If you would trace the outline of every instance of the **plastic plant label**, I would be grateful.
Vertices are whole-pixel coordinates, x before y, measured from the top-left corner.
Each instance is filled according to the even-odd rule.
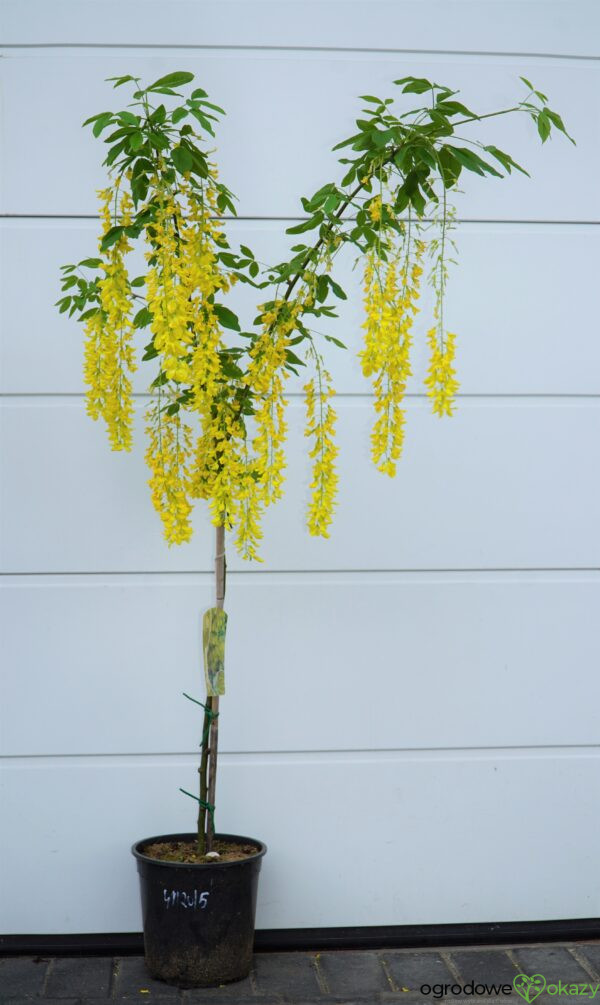
[[[219,696],[225,694],[224,662],[227,615],[221,608],[209,608],[203,616],[203,648],[206,689],[207,696]]]

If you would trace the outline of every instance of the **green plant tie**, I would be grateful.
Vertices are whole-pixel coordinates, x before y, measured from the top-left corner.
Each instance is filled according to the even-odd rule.
[[[180,787],[180,789],[178,790],[192,798],[200,804],[200,806],[208,811],[210,815],[213,827],[214,829],[214,814],[215,806],[208,802]]]
[[[215,712],[206,704],[196,699],[184,692],[181,693],[191,701],[203,708],[208,720],[207,726],[203,732],[200,746],[203,746],[209,734],[212,721],[218,718],[220,712]]]

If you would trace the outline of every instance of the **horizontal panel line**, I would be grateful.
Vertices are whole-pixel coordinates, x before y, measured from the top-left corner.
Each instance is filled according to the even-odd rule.
[[[557,226],[600,226],[600,220],[594,219],[532,219],[480,218],[456,217],[454,223],[459,224],[491,224]],[[98,214],[78,214],[0,213],[0,220],[81,220],[98,221]],[[261,215],[247,216],[240,215],[236,216],[224,215],[218,218],[225,222],[304,222],[309,217],[292,215],[284,216],[266,216]],[[353,216],[349,216],[344,218],[349,223],[357,218]],[[431,218],[424,217],[423,222],[431,222]],[[397,218],[404,221],[404,216]]]
[[[24,43],[6,43],[0,49],[14,50],[41,49],[84,49],[179,50],[187,50],[193,52],[211,51],[224,52],[230,51],[241,52],[294,52],[341,53],[419,55],[474,57],[491,57],[539,59],[552,59],[572,61],[595,62],[600,61],[600,56],[544,52],[529,52],[497,50],[475,50],[374,47],[338,46],[280,45],[219,44],[147,43],[52,42]]]
[[[532,754],[543,755],[565,753],[570,756],[576,753],[600,757],[600,744],[510,745],[504,746],[379,748],[288,750],[220,751],[219,756],[232,761],[245,758],[275,758],[288,761],[312,759],[337,758],[343,761],[359,757],[365,760],[381,761],[392,755],[408,759],[419,757],[434,760],[444,754],[458,755],[475,760],[481,755],[490,755],[519,757]],[[116,762],[134,759],[145,761],[156,759],[171,760],[178,758],[189,758],[195,761],[199,755],[199,751],[129,753],[0,754],[0,761],[13,762],[20,761],[30,764],[35,761],[97,761]]]
[[[245,569],[228,569],[227,575],[230,581],[237,576],[260,575],[295,575],[299,576],[332,575],[398,575],[411,574],[428,575],[451,574],[508,574],[531,573],[541,574],[550,573],[566,574],[599,573],[600,567],[594,566],[560,567],[555,566],[539,567],[477,567],[393,568],[382,569],[374,568],[363,569],[359,568],[327,568],[317,569],[269,568],[257,567]],[[139,576],[183,576],[212,575],[214,570],[201,568],[190,570],[113,570],[97,569],[90,571],[53,570],[49,571],[0,571],[0,581],[4,578],[52,577]]]

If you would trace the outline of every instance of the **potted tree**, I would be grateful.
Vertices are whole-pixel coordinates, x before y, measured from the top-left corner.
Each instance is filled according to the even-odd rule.
[[[375,415],[371,436],[372,458],[379,471],[393,477],[401,454],[404,431],[403,397],[411,371],[411,344],[423,275],[434,289],[434,311],[426,334],[431,353],[426,388],[436,415],[451,415],[458,385],[454,365],[455,335],[447,328],[444,307],[453,224],[450,197],[464,171],[497,178],[523,168],[498,147],[463,134],[485,118],[516,113],[529,115],[544,143],[553,128],[567,135],[561,117],[549,108],[547,98],[524,78],[525,96],[512,106],[478,115],[463,104],[452,89],[417,77],[395,80],[403,105],[398,112],[394,99],[367,95],[356,133],[340,143],[344,175],[301,202],[308,218],[286,232],[301,236],[289,260],[263,269],[248,246],[231,249],[224,228],[224,214],[236,215],[233,195],[220,179],[205,146],[222,111],[201,88],[192,88],[193,74],[176,71],[146,86],[129,74],[112,80],[115,88],[132,88],[132,99],[125,110],[99,113],[87,120],[95,136],[106,135],[108,184],[100,194],[102,227],[97,256],[63,267],[61,311],[77,316],[85,330],[84,372],[89,416],[105,421],[113,450],[131,449],[133,412],[131,376],[136,367],[133,340],[137,329],[149,331],[143,359],[156,367],[146,419],[150,493],[169,545],[190,541],[190,517],[195,499],[206,500],[215,529],[215,604],[203,616],[206,701],[185,695],[203,709],[198,793],[180,790],[199,804],[196,831],[145,838],[132,846],[141,880],[146,960],[151,975],[179,986],[203,986],[244,978],[251,965],[257,883],[265,845],[257,839],[215,832],[215,816],[220,698],[224,692],[226,534],[231,533],[243,558],[258,561],[263,509],[281,497],[285,466],[286,380],[305,367],[306,433],[312,465],[307,521],[309,533],[327,538],[337,492],[334,388],[321,354],[313,319],[336,317],[331,300],[347,298],[333,274],[336,257],[350,247],[363,266],[366,316],[360,366],[372,383]],[[237,281],[264,291],[255,321],[245,331],[224,298]],[[131,279],[125,261],[136,240],[145,246],[146,271]],[[407,108],[405,95],[416,96],[416,107]]]

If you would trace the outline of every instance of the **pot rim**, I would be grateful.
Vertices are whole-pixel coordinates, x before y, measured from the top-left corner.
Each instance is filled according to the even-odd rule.
[[[265,843],[257,839],[240,835],[225,833],[216,833],[215,838],[223,840],[228,840],[255,845],[257,850],[255,855],[250,855],[243,859],[225,862],[191,863],[168,861],[154,858],[144,854],[140,847],[159,842],[181,840],[187,841],[194,840],[197,836],[197,832],[178,832],[169,834],[157,835],[139,840],[131,846],[131,852],[138,861],[161,867],[171,867],[175,869],[184,869],[201,870],[241,866],[248,862],[253,862],[263,857],[267,851],[267,847]]]

